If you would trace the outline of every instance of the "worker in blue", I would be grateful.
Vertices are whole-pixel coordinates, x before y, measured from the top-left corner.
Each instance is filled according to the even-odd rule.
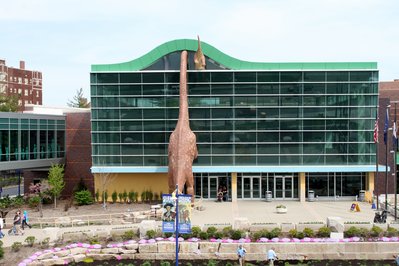
[[[246,250],[247,249],[243,248],[242,244],[240,244],[237,250],[237,252],[239,263],[240,266],[244,266],[245,264],[245,260]]]
[[[278,259],[277,255],[273,246],[267,253],[267,259],[269,263],[269,266],[274,266],[274,261]]]

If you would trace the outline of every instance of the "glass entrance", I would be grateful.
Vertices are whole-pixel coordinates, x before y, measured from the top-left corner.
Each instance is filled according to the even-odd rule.
[[[294,190],[293,181],[293,177],[291,176],[275,176],[274,181],[274,198],[277,199],[292,199],[293,197],[293,188]]]
[[[261,186],[260,177],[243,177],[242,188],[242,198],[247,199],[259,199],[261,196]]]
[[[208,186],[209,184],[208,192],[209,190],[209,196],[208,198],[216,199],[217,198],[218,186],[218,177],[209,177],[209,181]]]

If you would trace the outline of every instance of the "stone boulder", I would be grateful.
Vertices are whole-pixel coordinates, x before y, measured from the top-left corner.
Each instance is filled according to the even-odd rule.
[[[144,220],[140,222],[139,228],[140,238],[144,238],[146,235],[147,231],[152,230],[156,231],[157,229],[157,225],[155,220]]]
[[[327,225],[331,230],[332,232],[343,233],[344,231],[344,223],[341,217],[327,217]]]

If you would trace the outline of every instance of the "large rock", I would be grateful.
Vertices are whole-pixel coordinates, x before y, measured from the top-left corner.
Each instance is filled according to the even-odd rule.
[[[70,253],[73,255],[80,254],[86,254],[87,248],[85,248],[78,247],[70,249]]]
[[[140,238],[144,238],[146,235],[147,231],[152,230],[156,231],[157,229],[157,225],[155,220],[142,220],[139,226]]]
[[[149,253],[156,253],[158,252],[157,243],[152,243],[150,244],[143,244],[139,245],[139,252],[140,254]]]
[[[344,231],[344,224],[342,218],[338,217],[327,217],[327,225],[331,230],[333,232],[343,233]]]
[[[78,254],[73,256],[72,256],[75,263],[82,262],[86,257],[86,255],[82,254]]]
[[[219,251],[219,243],[207,242],[200,242],[200,252],[203,253],[214,253]]]
[[[198,252],[199,244],[198,242],[182,242],[180,243],[179,244],[179,253],[191,253]]]
[[[176,248],[176,244],[172,242],[158,242],[158,253],[171,253],[175,252]]]
[[[110,260],[115,258],[115,255],[113,254],[90,254],[90,257],[93,258],[94,261],[99,260]]]
[[[126,249],[131,250],[137,250],[139,246],[139,244],[137,243],[131,243],[133,244],[128,244],[124,245]]]
[[[234,219],[234,224],[233,228],[237,230],[237,229],[242,230],[249,230],[250,228],[250,223],[248,219],[249,218],[243,217],[238,217]]]
[[[119,253],[119,249],[117,248],[103,248],[102,251],[102,253],[107,254],[117,254]]]

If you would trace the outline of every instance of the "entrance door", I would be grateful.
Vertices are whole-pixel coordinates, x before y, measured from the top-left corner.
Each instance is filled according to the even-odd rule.
[[[259,199],[261,196],[261,190],[260,177],[243,177],[242,188],[243,197],[241,198],[248,199]]]
[[[294,190],[293,181],[293,177],[291,176],[275,176],[274,181],[274,198],[279,199],[292,199],[293,197],[293,188]]]
[[[215,199],[217,198],[218,184],[218,177],[209,177],[208,188],[209,193],[209,197],[207,197],[211,199]]]

